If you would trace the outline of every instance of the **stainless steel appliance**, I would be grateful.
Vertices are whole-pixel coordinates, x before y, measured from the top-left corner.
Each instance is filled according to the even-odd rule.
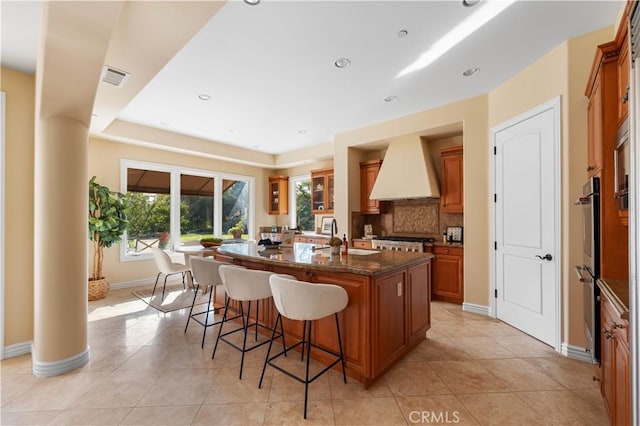
[[[433,243],[435,238],[421,238],[413,237],[391,236],[379,237],[372,240],[372,249],[399,251],[424,252],[424,245],[427,243]]]
[[[628,209],[628,199],[629,177],[630,169],[629,124],[627,118],[618,129],[617,138],[617,145],[615,150],[614,163],[614,187],[617,209]]]
[[[582,206],[583,214],[583,264],[575,267],[578,278],[583,286],[584,320],[587,343],[587,350],[591,355],[593,361],[598,363],[600,356],[600,325],[599,292],[596,281],[600,276],[600,178],[592,177],[583,188],[583,195],[574,204]]]

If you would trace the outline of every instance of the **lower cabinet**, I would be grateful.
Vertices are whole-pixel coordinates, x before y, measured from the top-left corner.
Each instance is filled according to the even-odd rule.
[[[602,292],[601,297],[601,391],[608,414],[612,425],[630,425],[630,376],[629,361],[630,355],[628,337],[628,322],[621,317],[607,296]]]
[[[352,246],[353,248],[372,249],[372,244],[371,240],[354,239],[352,242]]]
[[[464,271],[463,267],[464,261],[464,249],[461,247],[439,246],[433,246],[432,251],[435,256],[433,268],[432,290],[431,291],[432,300],[437,300],[451,303],[462,304],[464,300],[464,288],[463,281]]]

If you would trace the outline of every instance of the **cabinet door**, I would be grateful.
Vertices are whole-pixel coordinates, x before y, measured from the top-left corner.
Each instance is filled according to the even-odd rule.
[[[384,369],[404,350],[407,343],[405,296],[407,278],[404,272],[378,278],[373,283],[373,306],[372,310],[373,320],[373,334],[374,339],[373,352],[373,359],[374,373]]]
[[[288,177],[284,176],[274,176],[269,178],[269,192],[268,196],[269,204],[269,215],[284,215],[288,214]]]
[[[588,106],[588,162],[587,171],[591,177],[602,168],[602,98],[601,87],[598,76],[595,82]]]
[[[360,162],[360,192],[361,214],[381,214],[381,202],[378,200],[370,199],[370,195],[379,172],[383,160],[370,160],[372,161]]]
[[[615,406],[613,408],[615,413],[613,417],[615,420],[615,424],[622,425],[630,425],[630,390],[629,349],[625,341],[616,336],[615,341]]]
[[[601,392],[604,400],[605,406],[612,424],[616,424],[613,411],[614,405],[614,350],[615,350],[610,317],[607,315],[608,305],[606,298],[602,294],[601,299],[601,388]]]
[[[334,205],[334,176],[333,169],[324,169],[320,170],[315,170],[311,171],[311,208],[313,214],[329,214],[333,213]]]
[[[432,296],[433,300],[439,300],[447,302],[460,304],[464,301],[463,278],[463,252],[461,248],[438,247],[434,247],[435,260],[434,267],[432,287]]]
[[[441,166],[442,172],[441,195],[441,211],[448,213],[463,213],[463,152],[462,147],[455,147],[441,150]]]
[[[618,68],[617,72],[618,78],[618,124],[619,126],[628,114],[629,79],[630,70],[629,65],[629,56],[627,40],[625,36],[624,42],[621,48],[618,60]]]

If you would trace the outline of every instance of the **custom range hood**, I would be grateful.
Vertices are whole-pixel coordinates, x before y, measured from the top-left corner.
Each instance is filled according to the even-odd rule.
[[[438,181],[431,160],[429,153],[424,141],[418,136],[413,135],[395,139],[390,143],[370,195],[370,199],[387,200],[414,199],[419,198],[440,197]]]

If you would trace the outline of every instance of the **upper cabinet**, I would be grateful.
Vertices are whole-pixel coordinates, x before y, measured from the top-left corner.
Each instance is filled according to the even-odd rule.
[[[372,190],[379,172],[383,160],[370,160],[368,161],[364,161],[360,163],[360,191],[361,195],[360,199],[361,211],[362,214],[379,214],[384,212],[385,203],[378,200],[371,199],[370,196]]]
[[[286,176],[279,175],[269,177],[269,193],[268,197],[269,203],[269,215],[284,215],[288,214],[288,177]]]
[[[441,189],[441,211],[447,213],[463,213],[463,146],[457,146],[455,147],[441,149],[441,170],[442,174]]]
[[[332,214],[334,209],[334,172],[332,167],[328,169],[312,170],[311,173],[311,190],[312,214]]]

